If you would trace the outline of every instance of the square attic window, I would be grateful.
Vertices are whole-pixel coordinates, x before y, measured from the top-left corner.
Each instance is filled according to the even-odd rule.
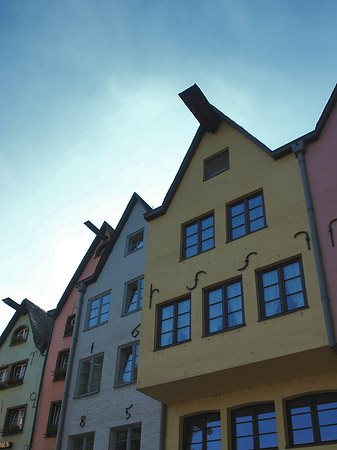
[[[204,161],[204,181],[217,175],[228,169],[229,169],[229,150],[225,149],[215,155],[212,156],[205,160]]]

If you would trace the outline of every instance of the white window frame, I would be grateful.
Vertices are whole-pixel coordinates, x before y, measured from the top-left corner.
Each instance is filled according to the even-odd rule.
[[[94,443],[95,435],[94,431],[93,433],[88,433],[81,435],[74,436],[70,437],[70,442],[69,449],[72,450],[88,450],[87,443],[88,438],[94,437],[93,438],[93,445]],[[81,449],[77,448],[74,447],[74,443],[75,439],[83,439],[83,444]]]
[[[144,228],[142,229],[137,231],[127,236],[126,242],[125,255],[126,256],[130,254],[134,253],[139,250],[141,250],[144,246]],[[129,248],[131,247],[130,242],[131,244],[132,240],[136,239],[139,235],[139,238],[141,235],[141,242],[140,240],[134,249]]]
[[[109,449],[114,450],[116,450],[116,441],[117,433],[120,431],[127,431],[127,435],[126,450],[131,450],[131,431],[137,428],[139,428],[141,433],[141,423],[137,423],[127,426],[123,426],[116,428],[111,429],[112,443],[112,447],[110,444]],[[141,434],[140,437],[140,445],[139,450],[141,447]]]
[[[123,308],[123,316],[126,315],[134,313],[141,310],[142,308],[143,297],[144,283],[144,275],[142,276],[132,280],[125,283],[124,295]],[[133,302],[128,302],[128,297],[129,289],[130,289],[132,285],[136,285],[137,283],[137,291],[136,308],[132,310],[127,310],[129,303],[129,307]]]
[[[121,346],[118,350],[117,369],[115,382],[115,386],[122,386],[133,383],[137,381],[138,358],[137,351],[139,355],[139,341],[135,341],[126,345]],[[122,377],[125,371],[122,372],[122,365],[125,360],[125,353],[129,351],[131,348],[131,371],[127,371],[131,373],[131,379],[128,381],[122,381]],[[126,363],[125,366],[126,368]]]
[[[109,318],[109,314],[111,299],[111,291],[108,291],[103,293],[88,300],[86,322],[85,329],[91,329],[104,324],[108,322]],[[98,300],[99,301],[97,315],[97,323],[93,325],[90,325],[90,319],[91,321],[90,315],[93,310],[92,306],[94,302]],[[107,318],[106,320],[102,320],[102,315],[106,315],[106,311],[102,313],[102,307],[108,303],[109,307],[107,312]],[[103,299],[108,296],[109,296],[109,302],[103,304]]]
[[[77,377],[76,396],[77,397],[81,397],[99,392],[100,390],[101,381],[103,370],[104,355],[105,354],[101,353],[100,354],[94,355],[88,358],[79,361],[78,373]],[[88,385],[88,391],[85,393],[79,393],[81,384],[81,379],[83,368],[83,364],[88,363],[86,362],[90,361],[90,367]],[[92,386],[94,371],[94,363],[96,359],[99,359],[102,358],[101,368],[100,381],[99,388],[95,390],[92,390]]]

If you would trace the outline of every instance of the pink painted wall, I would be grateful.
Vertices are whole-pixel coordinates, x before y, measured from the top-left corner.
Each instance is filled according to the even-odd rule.
[[[318,140],[308,145],[305,158],[306,162],[314,208],[325,272],[334,324],[335,336],[337,339],[337,222],[332,225],[334,233],[335,247],[332,247],[330,236],[328,230],[329,222],[337,217],[337,106],[336,104]]]
[[[71,345],[72,336],[64,337],[65,324],[68,316],[76,313],[78,298],[78,292],[75,286],[70,294],[58,317],[55,321],[49,351],[47,357],[40,398],[37,416],[32,450],[54,450],[56,441],[56,437],[45,437],[51,402],[62,400],[64,386],[65,380],[53,381],[53,373],[55,369],[57,360],[58,352],[64,350],[69,349]],[[93,252],[93,256],[88,262],[79,278],[79,281],[91,275],[94,271],[101,257],[94,258],[95,252]]]

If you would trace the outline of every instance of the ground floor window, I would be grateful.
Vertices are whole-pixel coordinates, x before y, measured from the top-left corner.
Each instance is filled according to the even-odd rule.
[[[184,443],[183,450],[221,450],[221,435],[220,412],[210,412],[212,413],[200,414],[184,419],[184,437],[183,439]]]
[[[94,446],[94,433],[90,433],[92,434],[83,435],[71,438],[71,450],[93,450]]]
[[[112,450],[139,450],[141,442],[141,427],[139,424],[131,426],[117,429],[113,430],[113,445]]]

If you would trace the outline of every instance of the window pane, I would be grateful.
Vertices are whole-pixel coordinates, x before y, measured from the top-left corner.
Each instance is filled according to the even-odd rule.
[[[241,283],[239,282],[235,283],[234,283],[227,286],[227,298],[235,297],[241,294]]]
[[[243,309],[242,308],[242,304],[241,297],[236,297],[227,301],[227,303],[228,313],[229,313]]]
[[[262,195],[258,195],[248,200],[248,205],[250,210],[251,209],[257,207],[257,206],[262,205]]]
[[[161,332],[164,333],[173,330],[173,318],[171,319],[167,319],[162,321],[162,327]]]
[[[250,422],[238,423],[236,425],[236,433],[237,437],[240,437],[253,435],[253,425],[252,421],[248,421]]]
[[[162,318],[164,321],[164,319],[173,317],[173,305],[169,305],[171,306],[163,307],[162,310]]]
[[[207,218],[202,220],[201,225],[201,229],[204,230],[207,228],[212,227],[213,227],[214,222],[213,217],[214,216],[211,216]]]
[[[252,450],[254,447],[253,441],[253,437],[244,437],[242,438],[237,438],[237,450]]]
[[[249,213],[249,219],[251,222],[262,217],[263,217],[263,207],[261,206],[259,206],[255,208],[250,210]]]
[[[206,241],[205,240],[213,237],[213,228],[209,228],[203,231],[202,232],[202,241]]]
[[[312,421],[310,412],[308,413],[293,415],[292,418],[292,427],[293,429],[310,428],[312,427]]]
[[[259,436],[260,449],[261,448],[267,448],[276,447],[278,446],[277,439],[277,435],[276,433],[272,433],[270,434],[263,434]]]
[[[178,304],[178,314],[183,314],[181,313],[189,312],[190,310],[190,300],[186,300],[184,301],[180,301]]]
[[[284,279],[286,280],[300,275],[299,263],[297,261],[296,263],[290,264],[284,267],[283,266]]]
[[[206,449],[209,450],[221,450],[221,442],[217,440],[215,441],[208,441],[206,445]]]
[[[186,258],[192,257],[193,256],[197,254],[197,246],[192,246],[194,247],[186,248],[185,257]]]
[[[209,320],[209,333],[211,333],[222,330],[223,328],[223,321],[222,317],[218,318],[217,318]]]
[[[229,314],[228,319],[228,326],[229,328],[232,327],[239,325],[243,323],[243,316],[241,311],[240,311],[238,312],[237,312]]]
[[[277,284],[264,288],[263,290],[264,298],[265,302],[271,300],[277,299],[280,298],[279,285]]]
[[[197,232],[197,224],[192,224],[194,225],[187,226],[185,230],[187,231],[185,231],[186,233],[186,237],[193,235],[191,234],[196,234]]]
[[[189,327],[185,327],[185,328],[178,329],[177,334],[177,342],[182,342],[180,341],[188,340],[190,337],[190,331]]]
[[[261,434],[276,432],[276,420],[275,418],[272,418],[268,419],[258,420],[258,425],[259,433],[263,433]]]
[[[312,443],[314,442],[313,433],[312,429],[306,429],[302,430],[294,430],[293,433],[293,440],[295,445],[310,443]]]
[[[250,222],[250,231],[252,232],[265,227],[265,222],[263,217],[254,220]]]
[[[203,252],[209,249],[214,247],[214,238],[211,238],[211,239],[204,241],[203,241],[201,246],[202,252]]]
[[[272,271],[262,274],[262,278],[263,286],[265,287],[279,283],[278,282],[278,275],[277,270],[272,270]]]
[[[287,306],[288,310],[292,310],[298,308],[299,308],[305,305],[303,293],[300,293],[289,296],[287,296]]]
[[[240,214],[243,214],[244,212],[244,205],[245,204],[241,203],[235,206],[231,207],[231,216],[232,218]]]
[[[337,424],[337,409],[330,409],[332,410],[318,411],[319,426],[320,425],[324,425]]]
[[[265,304],[265,316],[268,317],[281,313],[281,305],[279,300],[275,300]]]
[[[320,427],[321,439],[323,441],[337,440],[337,425],[330,425],[328,426]]]
[[[301,278],[297,277],[284,282],[286,283],[285,284],[286,293],[287,295],[295,293],[302,291],[302,287]]]
[[[197,244],[198,237],[197,234],[193,234],[195,235],[191,235],[191,236],[186,238],[186,247],[190,247]]]
[[[222,303],[216,303],[218,304],[210,305],[209,308],[209,318],[212,319],[216,317],[222,316]]]
[[[183,328],[181,327],[189,326],[190,322],[190,313],[188,312],[189,313],[185,313],[179,316],[178,317],[178,328]]]
[[[244,225],[245,223],[245,217],[243,213],[232,218],[232,228],[235,228],[241,225]]]
[[[220,302],[222,299],[222,288],[215,290],[209,292],[208,297],[209,304],[214,304],[212,303]]]
[[[246,231],[245,226],[241,226],[232,230],[232,239],[235,239],[242,236],[246,234]]]
[[[173,332],[169,332],[169,333],[162,334],[161,339],[160,347],[161,345],[161,347],[169,345],[173,343]]]

